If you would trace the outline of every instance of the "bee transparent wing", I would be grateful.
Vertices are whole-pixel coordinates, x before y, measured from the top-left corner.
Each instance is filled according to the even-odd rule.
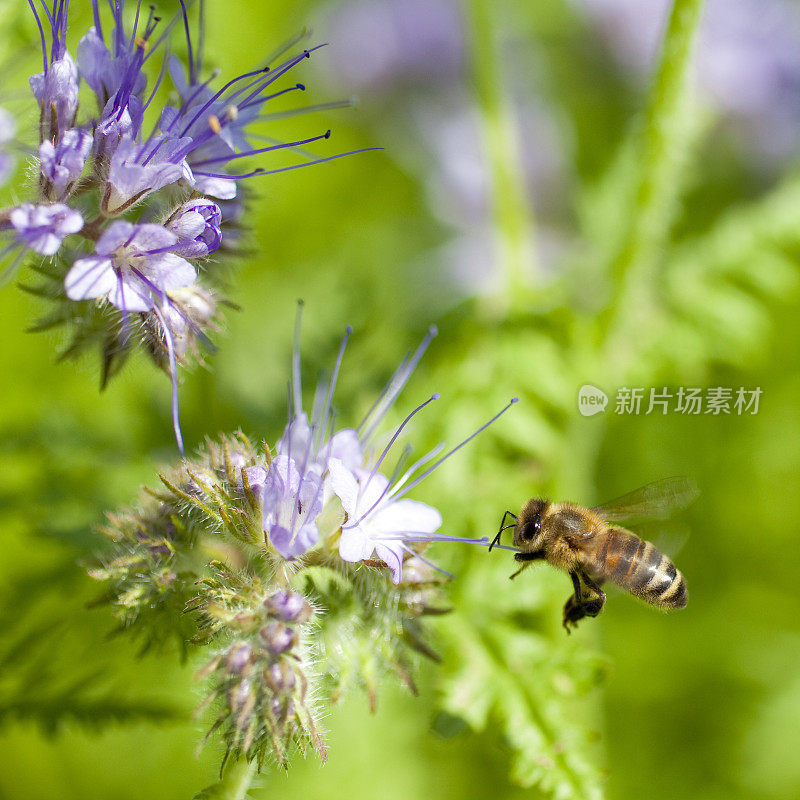
[[[692,479],[684,477],[674,477],[663,479],[646,485],[629,493],[592,509],[600,517],[608,522],[615,522],[648,519],[662,520],[668,518],[672,513],[688,506],[699,495],[699,489]]]

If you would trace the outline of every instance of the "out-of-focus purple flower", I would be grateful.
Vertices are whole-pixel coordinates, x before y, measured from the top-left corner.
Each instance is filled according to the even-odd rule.
[[[188,258],[201,258],[209,255],[218,249],[222,239],[221,224],[221,211],[218,205],[210,200],[199,198],[185,203],[173,212],[165,226],[177,236],[178,242],[173,252]]]
[[[105,231],[96,244],[96,255],[77,260],[65,277],[65,287],[68,298],[75,300],[103,298],[124,312],[145,312],[155,308],[161,309],[169,304],[168,292],[190,286],[196,281],[196,270],[189,262],[172,252],[178,238],[162,226],[153,224],[134,224],[123,221],[114,221]]]
[[[13,209],[9,215],[10,224],[16,232],[18,242],[30,249],[43,255],[54,255],[59,249],[64,239],[67,235],[76,233],[82,229],[84,221],[80,213],[61,203],[49,205],[36,205],[25,203]]]
[[[411,81],[427,85],[451,82],[465,73],[465,34],[461,8],[457,0],[357,0],[336,8],[325,27],[331,31],[331,40],[336,43],[331,52],[337,77],[344,86],[361,90],[382,90]]]
[[[261,501],[263,529],[266,541],[287,560],[301,555],[318,541],[318,532],[315,520],[323,508],[322,488],[323,478],[314,471],[306,470],[300,475],[305,465],[301,463],[299,470],[294,460],[284,455],[278,455],[267,468],[258,466],[245,469],[250,488]],[[301,460],[308,453],[298,455]]]
[[[43,140],[39,148],[39,156],[41,173],[46,183],[45,191],[52,200],[60,200],[67,196],[81,175],[92,145],[92,135],[86,131],[72,128],[63,132],[56,146],[50,139]]]
[[[6,147],[14,138],[16,127],[13,116],[5,109],[0,106],[0,187],[6,182],[12,171],[14,166],[14,158],[6,151]]]
[[[783,0],[739,0],[735,4],[723,0],[708,0],[698,40],[696,71],[698,81],[707,96],[722,111],[744,124],[750,145],[764,156],[784,157],[797,150],[797,128],[800,121],[800,9],[797,4]],[[655,59],[669,10],[669,0],[574,0],[600,28],[610,43],[614,54],[639,76],[649,72]]]

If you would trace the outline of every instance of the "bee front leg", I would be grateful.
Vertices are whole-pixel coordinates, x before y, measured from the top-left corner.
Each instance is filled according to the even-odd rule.
[[[545,552],[543,551],[521,552],[515,553],[514,557],[517,562],[522,562],[522,566],[514,573],[510,576],[510,580],[516,577],[533,561],[546,559]]]

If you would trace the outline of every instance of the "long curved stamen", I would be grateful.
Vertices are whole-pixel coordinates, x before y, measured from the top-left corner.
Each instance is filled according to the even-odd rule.
[[[360,437],[365,441],[369,440],[396,398],[410,377],[432,340],[438,333],[436,326],[431,326],[428,332],[410,360],[405,358],[390,379],[371,408],[370,408],[357,429]],[[374,413],[374,419],[365,430],[363,430]]]
[[[302,313],[304,302],[298,299],[295,325],[292,364],[293,389],[294,397],[294,415],[299,416],[302,412],[302,396],[300,362],[300,342]]]
[[[184,0],[179,0],[181,7],[187,44],[187,57],[189,69],[189,81],[190,85],[193,85],[195,81],[195,66],[188,18],[186,6]]]
[[[409,421],[420,411],[431,402],[439,398],[439,394],[434,394],[410,413],[401,424],[373,468],[366,482],[359,490],[359,495],[363,494],[392,445]],[[367,517],[368,517],[383,500],[389,492],[390,485],[389,482],[373,504],[365,513],[361,514],[357,520],[342,527],[344,529],[356,527]]]
[[[140,16],[141,4],[141,0],[137,0],[137,5],[129,43],[128,45],[131,50],[134,46],[136,41],[136,34],[138,26]]]
[[[403,544],[401,546],[404,551],[413,557],[418,559],[433,569],[446,575],[451,579],[455,579],[455,575],[444,569],[415,551]]]
[[[168,64],[167,59],[164,59],[158,76],[155,82],[152,90],[149,96],[143,106],[143,112],[147,110],[152,102],[166,74]]]
[[[324,134],[320,135],[303,140],[289,143],[284,143],[267,147],[215,158],[211,158],[200,161],[191,162],[193,167],[220,162],[224,163],[238,159],[257,155],[275,150],[289,148],[306,144],[323,139],[329,139],[331,131],[329,130]]]
[[[330,383],[326,396],[325,404],[322,416],[317,446],[320,446],[324,440],[327,432],[328,418],[335,389],[345,349],[349,338],[352,333],[352,327],[348,325],[339,350],[332,375]]]
[[[429,533],[416,531],[396,531],[389,534],[381,535],[378,539],[389,541],[420,542],[418,543],[443,541],[456,543],[473,544],[484,546],[488,546],[489,542],[487,537],[482,537],[478,539],[463,537],[455,537],[444,534]]]
[[[411,412],[405,419],[391,438],[373,467],[366,481],[360,491],[362,494],[366,492],[367,487],[385,459],[394,443],[410,420],[427,405],[435,400],[439,399],[440,395],[437,392]],[[388,484],[386,489],[372,508],[360,518],[359,522],[369,514],[385,495],[388,489]]]
[[[258,176],[262,176],[275,174],[301,168],[334,160],[359,153],[380,150],[384,149],[380,147],[372,147],[368,148],[364,148],[314,160],[301,164],[270,170],[257,169],[249,173],[236,175],[232,175],[225,173],[216,173],[200,171],[195,171],[194,174],[209,177],[228,179],[244,179]]]
[[[187,135],[190,129],[203,115],[222,95],[229,88],[240,81],[262,74],[265,70],[262,68],[241,75],[229,81],[205,103],[201,107],[195,114],[189,122],[185,124],[179,135],[182,137]],[[251,85],[255,85],[259,81],[254,81]]]
[[[511,406],[518,402],[518,398],[515,397],[497,414],[484,424],[458,445],[452,449],[438,460],[418,477],[402,490],[396,493],[391,493],[392,500],[398,500],[418,485],[426,477],[451,456],[488,427],[507,411]]]
[[[298,83],[294,86],[285,88],[270,95],[254,98],[237,105],[240,111],[260,106],[285,94],[296,91],[305,91],[306,89],[305,85],[301,83]]]
[[[398,481],[392,481],[392,484],[395,490],[399,490],[413,474],[416,470],[429,461],[438,456],[445,447],[445,443],[441,443],[434,448],[410,466]]]
[[[172,333],[161,311],[158,307],[154,306],[153,310],[162,327],[168,352],[170,370],[170,374],[172,381],[172,392],[171,407],[173,428],[175,435],[178,449],[182,457],[185,453],[184,446],[179,417],[178,383],[177,370],[177,361]]]
[[[281,111],[271,112],[259,115],[258,119],[262,121],[271,121],[280,120],[315,112],[341,108],[350,108],[356,103],[353,99],[314,104]],[[258,134],[253,134],[250,138],[258,140],[261,135]]]
[[[39,30],[43,56],[43,71],[46,75],[48,68],[48,55],[45,37],[43,29],[37,10],[32,0],[27,0],[32,11]]]

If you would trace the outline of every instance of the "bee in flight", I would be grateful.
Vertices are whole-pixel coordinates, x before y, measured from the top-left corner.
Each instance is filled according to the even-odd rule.
[[[584,617],[597,617],[607,600],[601,584],[610,581],[647,602],[662,609],[684,608],[688,599],[686,581],[669,557],[661,553],[654,545],[615,523],[623,521],[666,518],[671,512],[686,507],[699,493],[694,482],[686,478],[667,478],[648,485],[598,507],[586,508],[569,502],[555,503],[546,499],[532,498],[523,507],[518,516],[505,511],[500,528],[489,549],[497,545],[504,530],[513,528],[513,545],[519,549],[514,558],[523,565],[510,577],[514,578],[534,561],[543,560],[569,573],[575,590],[564,605],[563,624],[568,633]],[[505,525],[508,516],[515,520]]]

